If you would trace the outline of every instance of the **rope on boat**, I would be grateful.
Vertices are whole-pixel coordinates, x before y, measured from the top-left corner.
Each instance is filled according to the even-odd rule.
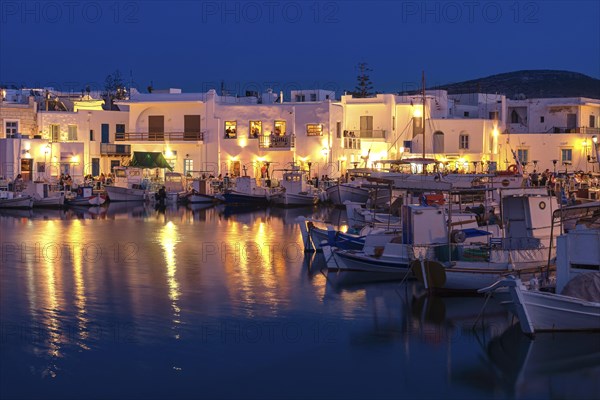
[[[492,296],[492,292],[488,292],[485,296],[485,301],[480,312],[477,317],[473,325],[472,330],[475,330],[477,324],[482,317],[489,300]],[[483,319],[482,321],[482,327],[483,325]]]

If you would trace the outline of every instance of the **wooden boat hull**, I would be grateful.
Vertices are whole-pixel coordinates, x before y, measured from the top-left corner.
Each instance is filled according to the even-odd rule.
[[[523,304],[535,331],[557,331],[600,330],[600,303],[595,303],[577,299],[570,297],[536,291],[531,291],[516,289],[520,291],[524,302]],[[513,301],[515,301],[515,294],[511,293],[513,297]]]
[[[224,201],[227,203],[236,204],[262,204],[267,205],[269,201],[266,195],[257,195],[247,194],[239,192],[234,191],[230,191],[223,194]]]
[[[187,196],[187,202],[191,204],[212,203],[218,200],[213,196],[209,195],[197,194],[191,194]]]
[[[145,201],[146,191],[142,189],[137,189],[120,187],[116,186],[104,186],[109,200],[112,201]]]
[[[21,197],[17,197],[9,199],[7,198],[0,198],[0,208],[24,209],[29,209],[33,208],[33,198],[29,196],[25,196]]]
[[[299,194],[289,193],[285,192],[279,196],[275,196],[272,200],[274,204],[278,204],[286,206],[308,206],[316,204],[318,200],[317,196],[310,194]]]
[[[328,199],[335,205],[342,206],[347,201],[365,204],[369,198],[369,191],[366,189],[351,185],[343,184],[339,184],[330,187],[326,189]]]
[[[600,331],[600,303],[552,293],[526,289],[519,278],[508,277],[480,290],[481,293],[494,292],[506,288],[510,294],[510,301],[504,301],[510,310],[517,315],[521,328],[524,333],[532,335],[540,331]]]
[[[323,251],[327,264],[327,269],[328,279],[339,285],[343,285],[363,283],[385,281],[401,280],[407,277],[411,272],[407,260],[392,260],[386,259],[378,260],[373,257],[365,256],[349,251],[337,251],[328,246],[323,246]]]
[[[63,193],[59,193],[61,194],[44,198],[36,199],[34,197],[33,206],[35,208],[59,208],[64,206],[65,202],[65,197]]]
[[[106,197],[102,195],[95,195],[87,197],[78,197],[71,199],[65,200],[65,204],[71,206],[100,206],[106,202]]]

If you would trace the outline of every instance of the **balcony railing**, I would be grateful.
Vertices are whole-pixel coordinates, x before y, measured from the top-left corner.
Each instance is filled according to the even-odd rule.
[[[344,137],[343,144],[343,148],[348,149],[356,150],[360,150],[361,148],[361,139],[357,138],[348,137]]]
[[[204,140],[204,132],[124,132],[124,133],[115,133],[115,141],[200,141]]]
[[[600,128],[577,127],[570,128],[562,127],[552,127],[546,132],[551,133],[567,133],[590,134],[600,134]]]
[[[274,135],[262,136],[259,137],[259,149],[278,150],[287,150],[291,149],[295,147],[295,135],[288,135],[278,136]]]
[[[348,131],[348,136],[352,137],[356,137],[364,139],[385,139],[386,137],[386,131],[384,130],[357,130],[353,131]]]
[[[100,151],[101,155],[105,155],[130,156],[131,154],[131,146],[129,145],[121,144],[101,143]]]

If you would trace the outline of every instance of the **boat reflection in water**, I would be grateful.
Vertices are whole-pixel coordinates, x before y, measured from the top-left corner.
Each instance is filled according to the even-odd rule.
[[[517,324],[506,330],[502,335],[491,340],[487,347],[487,353],[508,395],[515,398],[563,398],[596,399],[600,393],[600,338],[596,332],[570,332],[538,333],[534,340],[523,334]]]

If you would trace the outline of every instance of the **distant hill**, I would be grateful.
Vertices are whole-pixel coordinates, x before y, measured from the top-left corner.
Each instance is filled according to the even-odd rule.
[[[430,89],[440,89],[447,90],[450,94],[473,93],[496,93],[503,94],[508,98],[514,99],[525,98],[581,97],[600,99],[600,80],[576,72],[552,70],[522,70],[513,72],[494,75],[478,79],[438,86]]]

